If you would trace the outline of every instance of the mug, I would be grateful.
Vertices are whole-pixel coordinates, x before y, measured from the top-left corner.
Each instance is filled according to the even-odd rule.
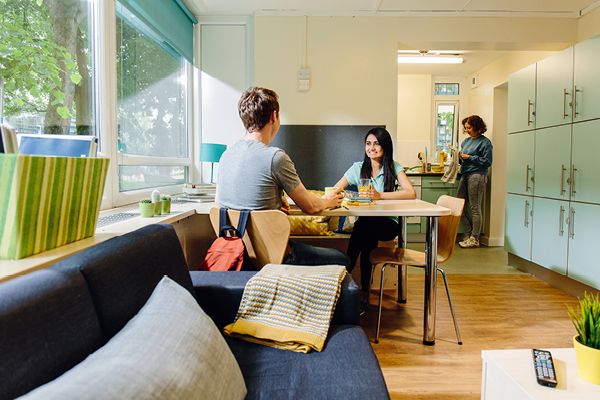
[[[340,189],[337,187],[326,187],[324,188],[325,196],[328,196],[331,192],[336,192]],[[341,193],[343,197],[344,195],[345,197],[345,191],[342,191],[338,193]]]

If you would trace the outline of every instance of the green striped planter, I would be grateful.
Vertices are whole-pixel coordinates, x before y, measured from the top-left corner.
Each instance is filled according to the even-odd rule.
[[[34,156],[11,154],[0,154],[0,259],[19,259],[94,235],[109,162],[108,158],[83,158]]]

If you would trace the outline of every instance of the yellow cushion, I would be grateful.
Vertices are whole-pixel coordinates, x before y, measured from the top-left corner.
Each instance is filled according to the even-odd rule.
[[[318,216],[289,216],[290,226],[290,235],[310,235],[331,236],[335,234],[330,230],[328,221],[330,217]]]

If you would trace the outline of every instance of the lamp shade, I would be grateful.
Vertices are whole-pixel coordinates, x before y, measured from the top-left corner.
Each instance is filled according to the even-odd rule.
[[[202,143],[200,150],[200,161],[207,162],[219,162],[220,159],[224,151],[226,150],[227,146],[223,144],[207,143]]]

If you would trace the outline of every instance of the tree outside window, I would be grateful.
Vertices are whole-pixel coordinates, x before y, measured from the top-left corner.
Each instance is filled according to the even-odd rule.
[[[0,80],[2,84],[0,118],[14,126],[19,133],[95,134],[93,49],[91,44],[92,20],[92,2],[83,0],[0,0]]]

